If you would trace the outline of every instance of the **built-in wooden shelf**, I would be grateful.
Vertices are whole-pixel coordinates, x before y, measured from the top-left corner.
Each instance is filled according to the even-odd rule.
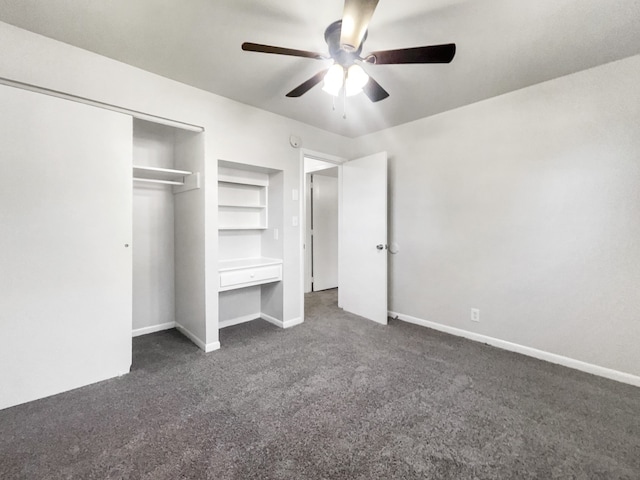
[[[263,230],[267,228],[267,208],[268,200],[267,195],[268,181],[257,178],[245,177],[235,177],[231,175],[221,174],[218,180],[218,209],[219,213],[218,224],[219,230]]]

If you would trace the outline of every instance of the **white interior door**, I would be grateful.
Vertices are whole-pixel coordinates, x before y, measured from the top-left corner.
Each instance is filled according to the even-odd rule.
[[[345,310],[382,324],[387,324],[387,153],[384,152],[346,162],[342,166],[341,204],[342,214],[340,221],[339,297],[339,305]]]
[[[338,189],[337,166],[330,171],[335,172],[336,176],[328,176],[329,170],[317,172],[313,175],[312,200],[312,213],[311,217],[312,225],[313,288],[314,292],[338,287]]]
[[[0,85],[0,226],[0,399],[0,409],[127,373],[131,364],[131,236],[132,202],[131,183],[132,117],[56,98]]]

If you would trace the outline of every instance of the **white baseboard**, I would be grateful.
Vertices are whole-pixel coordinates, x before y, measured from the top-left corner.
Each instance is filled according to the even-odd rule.
[[[426,327],[446,333],[483,343],[499,348],[532,357],[581,371],[624,383],[640,387],[640,377],[630,374],[559,355],[499,339],[414,317],[400,313],[390,311],[388,316],[410,323]]]
[[[262,313],[260,313],[260,318],[280,328],[284,328],[284,322],[272,316]]]
[[[139,336],[153,333],[169,329],[177,327],[175,322],[168,322],[166,323],[160,324],[147,327],[140,328],[132,330],[132,337],[136,337]]]
[[[244,323],[257,319],[261,317],[261,313],[258,313],[237,317],[230,319],[219,321],[218,327],[219,329]]]
[[[293,320],[284,321],[277,319],[274,317],[261,313],[261,317],[266,321],[284,329],[292,327],[299,324],[303,323],[303,319],[300,317],[292,319]]]
[[[207,344],[187,329],[181,325],[176,323],[175,328],[181,333],[188,338],[202,350],[207,353],[220,349],[220,342],[214,342]]]
[[[301,317],[297,317],[299,318],[296,318],[283,322],[283,328],[289,328],[303,323],[303,318]]]
[[[219,329],[248,322],[260,318],[280,328],[286,329],[294,326],[303,323],[303,319],[299,317],[291,320],[285,321],[280,320],[270,315],[263,313],[255,313],[257,314],[246,315],[230,319],[219,321]]]

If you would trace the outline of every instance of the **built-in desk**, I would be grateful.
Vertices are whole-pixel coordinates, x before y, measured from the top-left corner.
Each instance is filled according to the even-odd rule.
[[[219,270],[220,284],[219,291],[224,291],[281,281],[282,279],[282,259],[277,259],[260,257],[258,258],[236,259],[223,261],[219,261]]]

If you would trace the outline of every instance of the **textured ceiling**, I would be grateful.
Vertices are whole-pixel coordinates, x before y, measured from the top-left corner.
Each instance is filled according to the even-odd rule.
[[[327,53],[323,37],[325,27],[342,16],[343,0],[316,2],[297,0],[0,0],[0,20],[220,95],[350,137],[357,136],[441,112],[615,60],[640,53],[640,0],[529,0],[381,0],[370,24],[363,52],[454,42],[458,51],[451,65],[365,65],[365,69],[390,93],[390,97],[373,105],[363,94],[348,99],[346,120],[341,101],[332,110],[332,98],[317,86],[300,98],[285,98],[287,92],[330,64],[326,61],[245,52],[239,47],[245,41]]]

